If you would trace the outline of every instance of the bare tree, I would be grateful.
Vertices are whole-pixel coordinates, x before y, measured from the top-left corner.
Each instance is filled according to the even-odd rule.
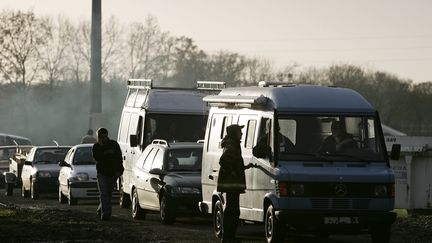
[[[155,17],[147,16],[145,23],[133,23],[130,28],[127,38],[127,68],[129,77],[134,78],[157,78],[167,74],[167,68],[169,68],[169,57],[171,54],[173,43],[173,39],[166,33],[161,32],[160,28]]]
[[[68,19],[59,15],[56,22],[52,18],[48,19],[49,33],[48,37],[46,44],[42,46],[38,50],[38,55],[40,63],[40,70],[45,73],[43,77],[52,89],[60,79],[67,69],[68,62],[67,61],[67,51],[70,44],[70,40],[71,38],[70,33],[72,29],[72,26]]]
[[[45,45],[49,36],[49,29],[46,18],[36,18],[33,12],[23,12],[19,11],[15,12],[6,10],[1,13],[0,18],[0,71],[3,75],[3,78],[8,82],[17,85],[26,86],[36,79],[38,67],[37,57],[38,49]]]
[[[224,51],[220,51],[220,52],[216,54],[211,56],[209,62],[210,66],[209,71],[209,75],[211,80],[219,80],[226,81],[229,86],[236,86],[240,85],[241,74],[246,65],[245,57],[242,56],[236,53],[232,53]]]
[[[79,84],[84,81],[88,81],[90,72],[90,56],[91,58],[90,50],[90,34],[91,36],[90,28],[91,30],[90,22],[87,20],[79,22],[77,26],[71,28],[69,34],[71,39],[70,48],[70,61],[69,70],[72,74],[71,75],[72,80]]]
[[[112,16],[103,24],[102,49],[102,76],[103,80],[109,80],[123,76],[124,74],[121,67],[121,63],[124,53],[124,49],[126,46],[123,40],[123,36],[124,28],[114,16]]]

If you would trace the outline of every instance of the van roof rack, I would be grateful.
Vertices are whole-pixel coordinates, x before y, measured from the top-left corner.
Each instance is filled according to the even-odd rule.
[[[294,83],[279,82],[271,81],[260,81],[259,83],[258,81],[258,86],[261,87],[293,87],[298,86]]]
[[[155,139],[152,141],[152,145],[153,144],[163,145],[169,147],[169,143],[165,140],[161,139]]]
[[[221,90],[225,88],[226,86],[226,82],[220,81],[197,81],[196,88],[200,90]]]
[[[128,79],[127,82],[128,88],[145,89],[152,89],[153,85],[153,83],[152,79]]]
[[[258,96],[240,96],[242,95],[234,96],[209,95],[203,98],[203,101],[207,102],[210,106],[223,107],[230,105],[235,105],[241,107],[263,106],[267,104],[268,98],[262,95]]]

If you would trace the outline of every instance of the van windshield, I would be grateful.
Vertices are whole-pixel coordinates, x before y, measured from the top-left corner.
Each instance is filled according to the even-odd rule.
[[[195,115],[173,114],[168,115],[166,114],[151,114],[147,116],[145,124],[145,143],[148,144],[155,139],[161,139],[165,140],[169,142],[195,142],[204,139],[205,129],[206,124],[207,120],[207,115]]]
[[[280,161],[315,161],[319,160],[330,161],[349,161],[384,162],[384,148],[381,137],[377,129],[379,124],[374,117],[366,116],[321,116],[304,115],[300,116],[279,116],[277,121],[275,135],[275,149]]]

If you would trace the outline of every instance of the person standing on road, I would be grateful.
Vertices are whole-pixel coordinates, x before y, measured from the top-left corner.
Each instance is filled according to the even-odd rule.
[[[235,242],[235,235],[240,214],[240,208],[239,201],[241,193],[245,193],[246,186],[244,170],[253,167],[252,163],[245,166],[243,161],[240,143],[241,143],[242,133],[241,129],[245,127],[234,124],[226,128],[227,135],[223,139],[221,144],[223,149],[223,153],[219,162],[220,166],[219,175],[217,183],[217,192],[226,192],[226,205],[224,213],[222,228],[222,243],[231,242]]]
[[[86,135],[82,137],[81,142],[81,144],[93,144],[97,142],[97,140],[93,135],[93,130],[91,129],[89,129]]]
[[[98,186],[100,195],[100,203],[97,210],[98,215],[100,215],[102,220],[109,220],[111,213],[112,208],[111,203],[112,192],[116,181],[118,177],[122,175],[124,169],[122,163],[122,155],[121,150],[119,145],[116,141],[112,140],[108,137],[108,132],[106,128],[99,128],[97,131],[98,142],[94,144],[92,150],[94,159],[97,161],[96,165]]]

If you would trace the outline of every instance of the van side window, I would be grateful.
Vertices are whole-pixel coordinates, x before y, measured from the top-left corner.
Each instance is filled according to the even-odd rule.
[[[142,134],[143,124],[143,117],[141,116],[139,116],[137,128],[136,134],[138,139],[138,145],[142,146],[143,144]]]
[[[257,121],[255,120],[249,120],[247,126],[245,146],[245,148],[252,148],[253,146],[255,134],[256,125]]]
[[[226,127],[227,127],[232,124],[231,123],[232,117],[230,116],[226,116],[223,118],[222,129],[220,135],[221,140],[224,136],[225,138],[226,132]]]
[[[155,168],[162,169],[163,165],[164,158],[163,160],[164,153],[162,149],[159,149],[156,155],[153,163],[151,167],[153,169]]]
[[[133,107],[135,103],[136,98],[138,93],[138,90],[136,89],[131,89],[128,94],[128,97],[127,97],[125,106],[129,107]]]
[[[126,112],[125,112],[122,117],[120,127],[121,125],[119,137],[119,142],[124,143],[128,142],[127,141],[129,124],[131,114]]]
[[[257,144],[253,149],[253,155],[259,158],[266,158],[270,160],[271,161],[273,161],[273,146],[271,133],[272,129],[272,120],[268,118],[262,118],[260,124],[259,132],[258,137]]]

